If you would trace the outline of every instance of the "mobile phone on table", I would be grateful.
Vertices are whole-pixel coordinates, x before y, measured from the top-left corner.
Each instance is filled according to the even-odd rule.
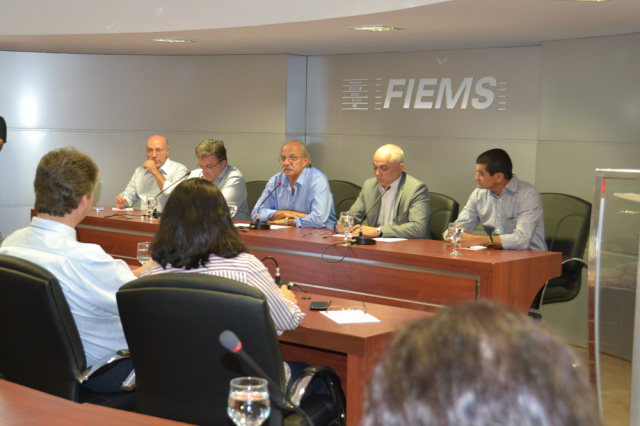
[[[310,309],[313,310],[327,310],[331,303],[331,301],[315,301],[310,303]]]

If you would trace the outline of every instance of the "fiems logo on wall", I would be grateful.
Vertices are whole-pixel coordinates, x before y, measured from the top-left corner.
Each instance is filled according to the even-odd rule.
[[[507,103],[507,83],[490,76],[477,77],[466,77],[456,83],[452,78],[392,78],[385,82],[382,78],[342,79],[342,110],[384,110],[400,108],[407,109],[485,110],[489,108],[494,108],[499,111],[505,111]]]

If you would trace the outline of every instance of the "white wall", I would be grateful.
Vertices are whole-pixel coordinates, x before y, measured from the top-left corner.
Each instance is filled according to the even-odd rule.
[[[285,137],[287,118],[287,56],[259,56],[179,57],[77,55],[0,52],[0,114],[8,121],[8,142],[0,155],[0,231],[5,235],[28,224],[29,212],[34,200],[32,184],[37,164],[42,155],[54,148],[71,145],[91,155],[102,171],[95,204],[111,205],[115,196],[125,187],[135,167],[145,161],[144,143],[149,136],[158,133],[168,136],[171,147],[171,157],[193,169],[196,165],[194,147],[205,138],[219,138],[226,142],[230,163],[240,167],[248,180],[262,178],[278,171],[277,152]]]

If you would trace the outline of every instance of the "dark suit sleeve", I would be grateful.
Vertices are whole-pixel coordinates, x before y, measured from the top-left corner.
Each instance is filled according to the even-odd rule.
[[[414,180],[415,185],[407,183],[403,190],[402,199],[398,208],[395,225],[382,225],[383,237],[410,238],[408,239],[426,238],[430,238],[428,227],[428,221],[430,209],[430,202],[428,190],[424,183]]]

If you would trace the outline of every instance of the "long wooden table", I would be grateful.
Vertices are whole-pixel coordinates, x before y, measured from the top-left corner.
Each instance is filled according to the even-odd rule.
[[[493,299],[527,312],[534,297],[545,282],[561,274],[561,253],[526,250],[462,250],[462,256],[450,256],[446,242],[432,240],[408,240],[397,242],[380,242],[371,246],[329,246],[340,241],[337,237],[326,237],[327,230],[289,227],[284,229],[249,230],[239,233],[254,255],[260,258],[271,255],[278,261],[283,279],[301,284],[314,293],[429,311],[461,300],[481,298]],[[135,263],[136,242],[151,240],[160,220],[145,220],[140,217],[145,212],[137,209],[126,216],[115,216],[110,206],[101,211],[95,211],[88,215],[78,227],[78,235],[82,241],[100,244],[109,254]],[[272,262],[265,262],[273,271]]]
[[[187,424],[150,416],[89,404],[81,404],[0,379],[0,426],[84,426],[88,425],[97,426],[125,425],[138,426],[178,426]]]

